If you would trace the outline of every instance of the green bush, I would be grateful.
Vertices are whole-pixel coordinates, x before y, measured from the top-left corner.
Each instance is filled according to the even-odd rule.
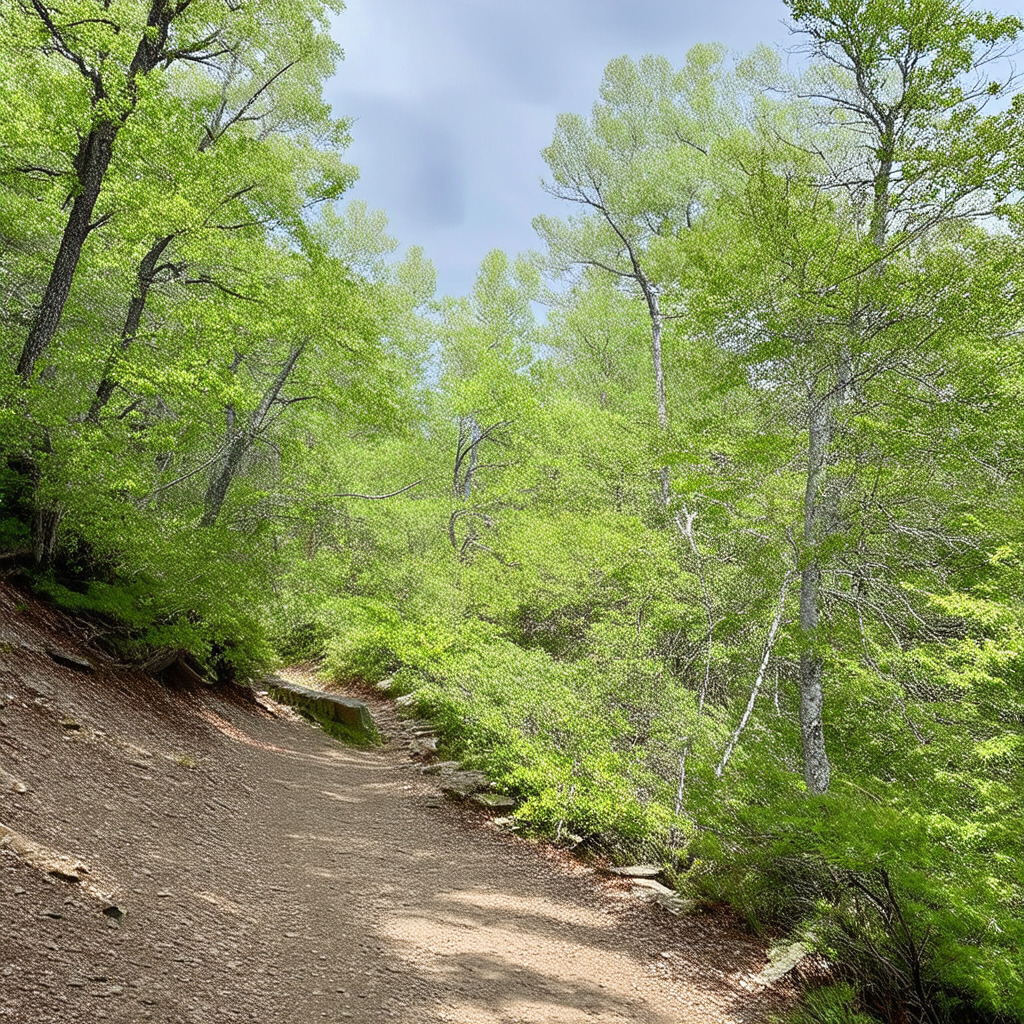
[[[859,1008],[857,992],[853,986],[844,982],[807,990],[799,1008],[788,1017],[788,1024],[877,1024],[876,1018],[862,1012]]]
[[[435,722],[443,732],[445,753],[486,772],[505,791],[522,799],[516,817],[535,832],[575,842],[607,832],[641,844],[666,832],[670,817],[658,802],[640,799],[639,790],[659,784],[636,752],[616,749],[616,742],[629,729],[626,718],[610,708],[596,713],[588,665],[559,663],[543,650],[524,650],[502,636],[498,627],[468,620],[460,631],[400,622],[398,616],[374,602],[354,601],[343,604],[347,631],[329,644],[326,667],[334,679],[375,681],[393,674],[393,693],[415,693],[414,712]]]

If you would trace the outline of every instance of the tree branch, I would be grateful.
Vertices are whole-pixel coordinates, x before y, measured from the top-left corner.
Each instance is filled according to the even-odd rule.
[[[385,494],[379,494],[375,495],[356,493],[334,493],[326,495],[325,497],[338,498],[354,498],[368,500],[383,500],[397,496],[421,485],[424,481],[421,479],[396,491]]]

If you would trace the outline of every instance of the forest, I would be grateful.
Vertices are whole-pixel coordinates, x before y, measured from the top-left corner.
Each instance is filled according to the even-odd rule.
[[[389,236],[386,214],[345,198],[359,172],[344,157],[354,125],[331,111],[322,90],[343,54],[330,29],[340,0],[1,0],[0,5],[0,558],[50,600],[102,624],[102,643],[129,663],[177,648],[217,680],[245,682],[284,662],[317,662],[332,679],[383,685],[442,730],[445,751],[486,772],[518,800],[518,827],[585,856],[656,858],[687,896],[738,909],[753,930],[808,942],[834,969],[800,1012],[803,1024],[1024,1022],[1024,874],[1021,839],[1024,762],[1024,98],[1014,66],[1024,24],[957,0],[787,0],[796,59],[767,46],[739,56],[712,42],[693,47],[680,67],[657,55],[610,61],[590,112],[560,114],[543,157],[563,215],[537,217],[535,252],[487,254],[470,294],[437,296],[429,254]]]

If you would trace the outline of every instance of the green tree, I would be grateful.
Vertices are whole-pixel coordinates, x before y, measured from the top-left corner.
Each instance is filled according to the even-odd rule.
[[[36,0],[25,0],[11,7],[10,15],[21,19],[22,43],[35,46],[53,58],[66,62],[85,102],[81,104],[78,150],[71,157],[73,198],[56,257],[41,302],[18,361],[18,374],[27,382],[58,329],[87,236],[109,217],[93,223],[93,213],[121,130],[134,113],[144,92],[159,85],[143,85],[148,77],[177,63],[206,63],[222,60],[232,51],[232,25],[225,24],[238,11],[220,0],[153,0],[148,4],[119,3],[115,7],[89,0],[59,7]]]
[[[662,307],[665,268],[657,259],[659,241],[689,227],[712,196],[712,147],[729,128],[728,88],[723,79],[723,50],[709,45],[692,48],[684,67],[676,71],[665,58],[647,57],[637,63],[624,56],[608,64],[591,118],[570,114],[559,115],[553,143],[543,152],[553,178],[545,187],[551,195],[581,207],[579,214],[564,221],[542,215],[534,225],[547,246],[552,269],[561,275],[581,265],[609,274],[620,285],[636,290],[645,302],[650,321],[650,342],[657,420],[662,431],[669,427],[662,339],[666,314]],[[667,477],[662,486],[667,499]]]
[[[823,565],[817,551],[828,546],[840,526],[837,515],[841,484],[829,477],[836,464],[837,415],[857,396],[859,385],[900,364],[916,345],[912,336],[902,346],[878,345],[878,322],[887,303],[865,274],[885,278],[886,261],[947,221],[985,214],[987,205],[971,201],[992,188],[992,180],[966,179],[953,189],[941,166],[933,168],[927,154],[954,128],[967,146],[982,103],[1006,93],[1008,83],[987,79],[985,66],[1006,53],[1021,28],[1020,20],[970,12],[955,0],[938,0],[928,4],[855,1],[834,3],[794,1],[789,5],[817,63],[809,74],[805,94],[822,104],[832,123],[850,139],[845,151],[830,153],[816,175],[822,183],[842,192],[851,231],[858,233],[863,222],[871,249],[844,266],[841,274],[863,284],[851,294],[846,313],[837,310],[840,326],[833,367],[816,370],[807,414],[808,444],[803,534],[806,563],[801,570],[801,627],[808,644],[801,654],[801,729],[807,787],[814,794],[828,790],[830,770],[823,729],[823,664],[818,640]],[[812,318],[801,330],[819,343],[835,331]],[[915,311],[896,312],[889,308],[888,316],[906,324],[916,316]],[[790,263],[807,269],[806,257],[790,253]],[[836,302],[822,281],[818,292],[834,307]],[[824,248],[825,239],[815,239],[805,252]],[[991,145],[994,140],[983,135],[974,145]]]
[[[110,202],[120,207],[121,245],[138,238],[139,258],[123,326],[106,359],[86,418],[96,423],[117,387],[116,367],[123,362],[139,330],[150,288],[163,283],[230,289],[238,275],[225,269],[245,256],[233,253],[230,238],[249,224],[268,230],[303,231],[303,216],[319,204],[337,199],[355,178],[355,169],[341,161],[341,151],[348,142],[346,122],[334,120],[321,96],[321,82],[333,69],[341,51],[328,35],[324,9],[318,3],[282,6],[238,42],[226,67],[178,73],[164,96],[138,113],[121,145],[124,151]]]

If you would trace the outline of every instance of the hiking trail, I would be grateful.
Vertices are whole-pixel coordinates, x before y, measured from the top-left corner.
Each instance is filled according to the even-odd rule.
[[[0,593],[0,823],[38,847],[38,856],[0,840],[0,1021],[21,1024],[93,1022],[384,1022],[679,1024],[762,1022],[791,1003],[796,990],[788,979],[766,988],[752,981],[766,963],[765,947],[723,912],[673,917],[639,895],[630,882],[577,863],[562,851],[499,830],[485,810],[445,799],[403,744],[403,723],[384,699],[371,707],[388,744],[365,751],[341,745],[279,704],[252,701],[243,693],[198,687],[178,692],[106,657],[91,641],[86,626],[4,585]],[[50,854],[66,858],[63,878],[46,872]]]

